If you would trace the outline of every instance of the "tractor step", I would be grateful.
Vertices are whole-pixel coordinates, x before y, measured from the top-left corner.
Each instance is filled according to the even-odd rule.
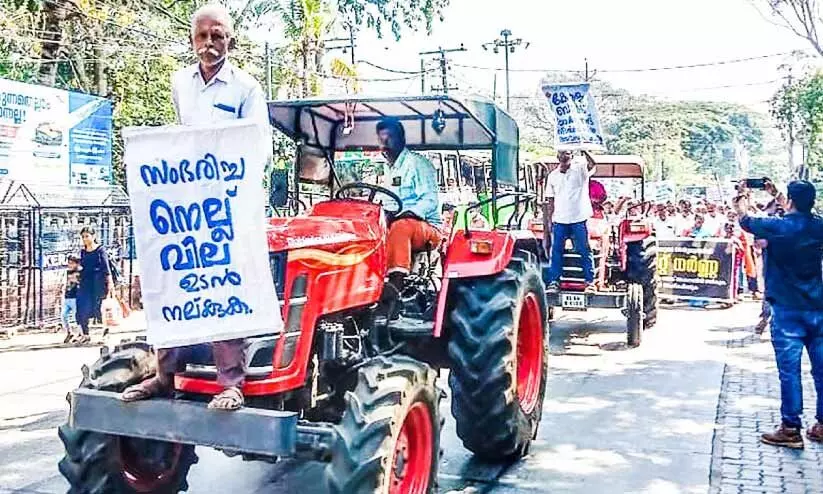
[[[397,320],[393,320],[389,325],[389,330],[394,334],[405,336],[425,336],[434,334],[434,322],[416,318],[401,316]]]
[[[333,429],[323,424],[299,425],[296,412],[270,410],[246,407],[232,412],[208,409],[204,403],[169,399],[154,399],[129,403],[123,402],[118,393],[79,388],[69,393],[70,410],[68,423],[73,428],[108,434],[210,447],[221,450],[272,457],[279,456],[294,456],[298,453],[313,451],[315,457],[325,456],[321,450],[328,450],[334,439]]]

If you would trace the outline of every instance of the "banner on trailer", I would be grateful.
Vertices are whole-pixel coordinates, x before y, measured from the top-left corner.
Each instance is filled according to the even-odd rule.
[[[700,300],[734,303],[734,269],[735,247],[731,241],[720,239],[682,239],[658,240],[658,250],[657,265],[660,278],[659,294],[665,298]]]
[[[282,330],[283,324],[270,267],[265,225],[263,177],[268,147],[266,129],[240,120],[206,126],[180,127],[133,128],[124,130],[126,171],[132,208],[134,231],[141,268],[142,293],[147,320],[149,341],[158,347],[164,348],[253,336]]]
[[[590,83],[577,84],[544,85],[542,89],[548,100],[552,113],[555,117],[555,142],[557,150],[573,150],[582,149],[603,151],[605,149],[602,131],[594,98],[590,91]]]
[[[0,177],[29,183],[95,187],[108,187],[111,183],[112,145],[112,106],[109,100],[81,93],[71,92],[49,87],[0,79]]]

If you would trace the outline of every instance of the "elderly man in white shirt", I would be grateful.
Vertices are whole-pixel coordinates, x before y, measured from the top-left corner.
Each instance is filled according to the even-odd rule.
[[[595,292],[593,259],[588,239],[587,221],[593,213],[589,192],[589,180],[596,170],[596,163],[588,152],[583,151],[587,164],[572,164],[572,154],[568,151],[559,151],[558,156],[559,166],[548,176],[546,193],[547,201],[545,214],[552,224],[552,244],[551,248],[548,291],[556,293],[559,289],[559,283],[563,266],[563,256],[566,240],[570,238],[577,253],[581,256],[583,273],[587,293]]]
[[[233,33],[231,16],[224,7],[214,4],[208,4],[197,10],[192,18],[191,41],[200,62],[175,72],[172,79],[172,95],[178,123],[182,125],[193,125],[214,123],[227,120],[251,119],[270,130],[266,100],[260,84],[249,75],[231,64],[227,59]],[[241,339],[213,342],[211,347],[217,369],[217,381],[224,387],[224,391],[214,397],[209,404],[210,409],[235,410],[243,406],[244,402],[242,387],[245,380],[245,341]],[[203,350],[201,346],[161,349],[157,351],[158,364],[156,376],[125,390],[122,395],[123,401],[136,401],[158,396],[170,395],[173,390],[174,373],[182,369],[187,359]]]

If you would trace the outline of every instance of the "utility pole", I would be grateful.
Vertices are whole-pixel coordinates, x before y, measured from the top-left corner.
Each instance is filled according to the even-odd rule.
[[[421,65],[420,71],[421,77],[421,95],[426,93],[426,74],[425,61],[422,57],[420,61]]]
[[[794,171],[794,122],[795,116],[793,111],[788,122],[789,158],[789,169]],[[790,65],[788,68],[787,84],[787,88],[791,88],[793,83],[792,68]]]
[[[510,68],[509,59],[510,53],[514,53],[517,47],[524,44],[527,49],[531,43],[525,42],[520,38],[512,39],[512,32],[508,29],[504,29],[501,33],[502,39],[499,38],[491,42],[486,43],[482,45],[484,50],[491,49],[497,55],[502,47],[505,57],[506,95],[506,110],[510,111]]]
[[[584,81],[586,82],[590,82],[598,72],[595,70],[590,73],[588,59],[584,57]]]
[[[266,93],[267,99],[272,99],[272,77],[271,54],[269,44],[267,41],[265,44],[265,53],[266,81]]]
[[[448,60],[446,56],[447,53],[464,52],[468,50],[461,44],[459,48],[446,49],[440,48],[434,51],[424,52],[418,53],[421,57],[421,76],[423,80],[423,90],[425,94],[425,58],[435,56],[439,61],[439,66],[441,74],[441,87],[431,89],[436,92],[441,90],[443,94],[448,94],[449,90],[457,90],[457,86],[449,86],[448,81]]]
[[[325,47],[326,51],[331,51],[342,50],[343,53],[350,53],[350,58],[353,69],[356,65],[355,51],[356,45],[356,39],[353,26],[347,25],[349,33],[349,36],[344,38],[332,38],[323,40],[324,45],[327,43],[336,43],[336,45],[328,47]]]

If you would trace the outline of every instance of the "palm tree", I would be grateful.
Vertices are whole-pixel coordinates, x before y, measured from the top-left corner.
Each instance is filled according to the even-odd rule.
[[[333,8],[328,0],[283,0],[279,8],[281,20],[284,26],[284,33],[288,41],[286,47],[280,50],[276,80],[278,84],[287,88],[291,96],[307,97],[318,94],[321,88],[320,78],[324,48],[323,39],[330,33],[334,23]]]

